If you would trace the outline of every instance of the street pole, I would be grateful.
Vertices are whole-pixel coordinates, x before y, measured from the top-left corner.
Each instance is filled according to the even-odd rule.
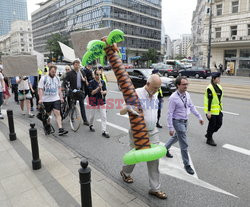
[[[210,12],[209,21],[209,27],[208,42],[208,55],[207,64],[207,68],[210,69],[210,65],[211,53],[211,42],[212,26],[212,0],[210,0],[210,5],[209,14]]]

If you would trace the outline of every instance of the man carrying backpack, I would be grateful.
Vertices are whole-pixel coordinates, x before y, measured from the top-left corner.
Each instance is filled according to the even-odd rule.
[[[43,104],[47,113],[51,114],[52,110],[54,114],[55,115],[57,124],[59,129],[59,136],[61,136],[68,133],[69,132],[62,128],[62,119],[60,114],[61,102],[63,99],[61,91],[60,83],[60,79],[56,76],[56,73],[57,67],[53,65],[49,67],[49,73],[48,75],[44,75],[40,80],[38,85],[39,93],[39,104]]]

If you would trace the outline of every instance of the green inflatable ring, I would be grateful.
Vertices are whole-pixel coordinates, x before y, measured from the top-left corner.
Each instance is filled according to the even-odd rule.
[[[156,160],[160,158],[165,156],[167,152],[165,146],[159,145],[151,144],[151,147],[152,148],[139,150],[133,149],[127,153],[123,156],[123,162],[127,165],[132,165],[141,162],[146,162]]]
[[[118,29],[114,29],[116,30],[111,31],[108,36],[106,41],[108,44],[109,45],[113,45],[114,43],[118,43],[122,41],[124,41],[124,32]]]

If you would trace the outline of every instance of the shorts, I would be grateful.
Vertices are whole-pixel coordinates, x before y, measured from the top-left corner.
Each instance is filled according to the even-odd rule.
[[[19,101],[28,100],[32,99],[32,96],[30,90],[19,90],[18,93],[18,99]]]
[[[43,104],[47,113],[50,113],[53,109],[58,110],[60,111],[61,107],[61,101],[59,100],[52,102],[43,102]]]

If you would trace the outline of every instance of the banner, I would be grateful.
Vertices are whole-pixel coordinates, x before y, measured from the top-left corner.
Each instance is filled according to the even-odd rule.
[[[3,56],[2,59],[3,63],[3,67],[4,75],[8,77],[21,76],[37,76],[38,65],[37,64],[37,56],[33,55],[21,55],[19,56]]]
[[[111,29],[109,28],[100,28],[102,29],[86,30],[82,31],[74,32],[71,33],[71,39],[75,53],[76,57],[82,59],[82,56],[85,54],[87,45],[91,40],[101,40],[101,38],[108,35],[111,31]]]

